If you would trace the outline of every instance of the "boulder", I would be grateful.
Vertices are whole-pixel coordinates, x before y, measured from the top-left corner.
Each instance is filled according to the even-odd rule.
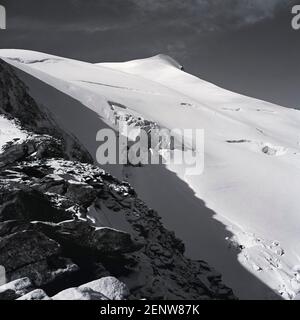
[[[72,213],[62,210],[58,209],[54,207],[46,196],[40,192],[24,186],[20,189],[16,189],[8,190],[7,186],[5,187],[6,191],[1,189],[0,207],[1,205],[0,214],[0,221],[14,220],[33,221],[35,220],[53,222],[57,222],[69,219],[72,219]]]
[[[51,298],[41,289],[36,289],[24,295],[17,299],[15,300],[51,300]]]
[[[79,288],[83,289],[85,288],[89,288],[96,292],[101,293],[111,300],[125,300],[129,297],[130,293],[129,290],[125,284],[117,279],[117,278],[109,276],[110,277],[105,277],[88,283],[80,286]]]
[[[26,276],[30,278],[33,282],[35,284],[39,286],[46,284],[54,280],[58,277],[64,274],[76,271],[79,268],[69,260],[60,256],[60,246],[58,243],[39,232],[35,231],[24,231],[15,233],[0,239],[0,265],[5,266],[7,277],[11,280]]]
[[[4,147],[4,151],[0,155],[0,160],[1,166],[5,166],[16,162],[21,161],[33,154],[35,158],[40,159],[50,158],[63,157],[64,156],[62,142],[48,135],[30,135],[25,141],[21,143],[17,142],[11,142],[7,143]]]
[[[110,300],[102,294],[93,290],[90,288],[70,288],[63,291],[52,297],[53,300]]]
[[[22,221],[16,220],[7,220],[9,221],[1,222],[0,223],[0,237],[4,237],[14,233],[21,232],[23,231],[32,229],[30,223]]]
[[[100,252],[105,253],[128,253],[133,252],[138,250],[139,248],[138,244],[133,241],[130,234],[125,232],[110,228],[106,227],[101,228],[97,228],[95,231],[91,240],[91,244]]]
[[[67,191],[65,195],[68,198],[77,203],[81,203],[83,205],[89,205],[95,200],[97,193],[97,191],[91,186],[85,183],[78,182],[74,180],[68,180],[68,184]]]
[[[125,232],[106,227],[96,228],[92,226],[87,222],[83,221],[74,221],[66,221],[58,224],[60,228],[56,234],[58,241],[65,241],[81,248],[89,249],[99,254],[120,254],[133,252],[139,249],[138,244],[132,240],[131,235]]]
[[[0,287],[0,300],[13,300],[19,297],[28,293],[33,288],[33,284],[29,278],[25,277],[25,278],[18,279],[10,282],[1,286]]]

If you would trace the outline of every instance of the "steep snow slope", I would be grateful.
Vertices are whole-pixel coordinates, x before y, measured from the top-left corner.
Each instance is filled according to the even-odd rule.
[[[126,174],[134,183],[142,197],[147,200],[164,215],[165,221],[174,228],[179,236],[185,240],[189,254],[194,257],[204,252],[210,262],[224,274],[224,281],[234,289],[238,296],[245,298],[268,298],[269,293],[257,285],[253,286],[251,278],[243,278],[241,269],[234,264],[231,256],[237,254],[240,262],[247,270],[285,298],[293,298],[300,290],[299,259],[300,217],[299,213],[300,203],[298,192],[300,185],[300,138],[298,126],[300,122],[300,112],[285,108],[227,91],[181,71],[179,66],[171,59],[161,56],[126,63],[106,64],[92,64],[30,51],[14,50],[0,50],[0,56],[7,62],[49,84],[73,97],[100,115],[106,123],[111,124],[112,116],[109,102],[114,102],[127,107],[127,114],[141,115],[146,119],[153,121],[166,128],[205,129],[205,170],[201,176],[184,176],[182,168],[170,168],[176,175],[166,173],[161,167],[148,167]],[[196,203],[197,198],[205,201],[205,206],[211,210],[210,215],[227,226],[229,237],[219,246],[214,239],[226,237],[226,233],[221,235],[211,232],[220,230],[207,224],[207,210],[201,211],[202,204]],[[196,197],[192,203],[187,186],[195,193]],[[185,205],[180,207],[182,214],[181,218],[177,206],[181,202]],[[160,179],[161,189],[155,179],[162,176],[166,179]],[[208,245],[203,247],[202,239],[208,239]],[[177,182],[179,176],[183,183]]]
[[[19,141],[25,139],[27,135],[25,131],[21,130],[14,122],[7,119],[0,115],[0,154],[2,153],[3,149],[7,143],[8,141],[12,141],[14,138],[16,142],[18,139]]]
[[[22,296],[21,300],[33,300],[54,299],[86,300],[161,299],[235,299],[231,289],[222,284],[221,275],[217,273],[204,261],[194,261],[184,256],[184,245],[174,234],[163,227],[160,216],[139,199],[133,188],[126,182],[121,182],[94,164],[86,149],[79,144],[76,138],[61,130],[46,107],[42,108],[28,92],[28,88],[19,78],[10,66],[0,60],[0,141],[4,148],[0,149],[0,300],[13,300]],[[51,102],[53,111],[56,104],[53,98]]]

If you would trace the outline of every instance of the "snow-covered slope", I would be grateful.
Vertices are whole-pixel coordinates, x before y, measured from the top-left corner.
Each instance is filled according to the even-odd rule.
[[[41,107],[29,93],[28,88],[6,63],[0,60],[0,144],[0,196],[0,300],[14,300],[21,296],[20,300],[47,300],[52,299],[85,300],[164,299],[236,299],[231,290],[222,283],[221,275],[217,273],[203,260],[193,261],[184,255],[184,244],[162,225],[160,216],[139,199],[133,188],[126,182],[121,182],[94,164],[86,149],[78,143],[77,139],[60,128],[47,107]],[[54,112],[56,103],[52,94],[51,106]],[[72,108],[76,107],[76,103],[72,100]]]
[[[11,141],[15,138],[15,141],[25,139],[27,135],[25,131],[21,130],[16,124],[16,123],[5,118],[1,115],[0,116],[0,155],[5,145],[6,147],[7,142]]]
[[[166,128],[205,129],[205,172],[199,176],[184,176],[182,168],[172,168],[168,171],[161,167],[149,166],[127,173],[128,177],[143,198],[162,214],[165,222],[186,242],[188,253],[194,257],[204,257],[223,273],[225,282],[234,289],[236,294],[243,298],[270,298],[267,288],[271,288],[286,298],[293,298],[300,290],[300,213],[300,202],[298,194],[300,183],[300,136],[299,132],[300,112],[227,91],[181,71],[181,66],[168,57],[162,56],[122,63],[92,64],[30,51],[16,50],[0,50],[0,57],[9,63],[73,97],[98,114],[107,124],[111,124],[112,118],[110,101],[126,106],[128,114],[139,115]],[[220,234],[220,225],[225,226]],[[234,261],[237,255],[239,264]],[[202,244],[206,238],[207,245]],[[252,281],[257,278],[261,281]]]

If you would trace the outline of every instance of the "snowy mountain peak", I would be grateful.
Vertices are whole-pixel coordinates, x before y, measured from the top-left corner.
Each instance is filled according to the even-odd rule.
[[[167,66],[175,67],[176,68],[180,70],[183,70],[183,66],[173,58],[172,57],[165,54],[159,54],[148,58],[142,59],[130,60],[132,61],[120,63],[121,64],[125,64],[132,67],[137,66],[143,66],[146,68],[150,68],[154,66],[163,68]],[[102,63],[98,64],[101,65]]]
[[[205,169],[202,175],[193,177],[182,175],[182,168],[160,167],[147,167],[142,170],[132,170],[128,175],[139,193],[164,216],[165,223],[174,229],[186,243],[188,255],[197,258],[204,254],[205,259],[223,272],[225,280],[241,298],[267,298],[271,290],[288,299],[294,298],[300,291],[299,255],[300,198],[298,194],[300,189],[300,137],[299,132],[300,112],[228,91],[182,71],[170,57],[161,56],[121,63],[106,63],[94,64],[45,54],[16,50],[0,50],[0,56],[7,62],[76,99],[111,126],[111,101],[124,107],[129,115],[138,115],[167,129],[177,128],[200,129],[205,130]],[[209,247],[204,246],[199,250],[199,243],[209,243]],[[258,290],[258,282],[265,288]]]
[[[183,67],[179,62],[172,57],[168,55],[164,54],[159,54],[155,56],[151,57],[153,58],[148,58],[150,59],[159,60],[164,63],[175,67],[179,69],[182,69]]]
[[[145,299],[235,299],[232,291],[222,283],[221,276],[203,261],[193,261],[184,255],[184,243],[164,227],[158,214],[139,199],[135,191],[127,182],[121,182],[111,175],[93,164],[90,156],[74,137],[62,131],[54,120],[49,117],[46,107],[41,107],[29,93],[26,87],[9,65],[0,60],[0,300],[13,300],[22,296],[22,300],[106,300]],[[33,61],[38,55],[22,57],[17,61]]]

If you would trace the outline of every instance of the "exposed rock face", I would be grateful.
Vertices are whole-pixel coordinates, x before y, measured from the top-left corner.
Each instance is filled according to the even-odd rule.
[[[53,140],[57,139],[54,147],[64,151],[61,157],[68,159],[91,163],[93,162],[92,158],[86,150],[80,144],[75,137],[67,133],[60,129],[46,108],[37,104],[33,98],[29,94],[26,85],[21,81],[7,64],[1,61],[0,62],[0,114],[11,120],[15,120],[21,127],[32,135],[34,139],[30,139],[33,144],[38,145],[40,141],[36,135],[40,135],[40,139],[48,139]],[[47,145],[43,144],[44,150],[39,150],[47,153]],[[50,152],[53,156],[53,152],[50,149]]]
[[[233,292],[221,282],[221,277],[203,261],[192,261],[184,256],[184,245],[173,233],[164,228],[157,213],[148,207],[141,201],[128,183],[121,182],[99,168],[91,164],[90,157],[74,138],[58,129],[49,115],[39,108],[28,94],[24,85],[5,64],[0,62],[0,113],[8,118],[18,122],[21,129],[25,130],[29,137],[22,141],[9,141],[0,152],[0,265],[5,267],[7,280],[11,281],[19,278],[30,277],[31,290],[17,290],[13,287],[0,286],[0,299],[15,299],[21,296],[26,300],[61,299],[95,300],[149,299],[233,299]],[[32,287],[43,289],[33,291]]]
[[[17,299],[18,300],[51,300],[51,298],[41,289],[36,289],[24,295]]]
[[[0,263],[5,266],[7,277],[12,280],[17,279],[25,275],[31,279],[35,285],[43,285],[53,280],[60,275],[65,273],[77,271],[78,267],[70,261],[60,256],[60,245],[56,242],[39,232],[32,230],[24,230],[21,232],[17,232],[1,238],[0,245]]]
[[[21,278],[14,281],[8,283],[4,285],[0,286],[0,300],[12,300],[24,295],[31,291],[33,287],[33,285],[29,278]]]

